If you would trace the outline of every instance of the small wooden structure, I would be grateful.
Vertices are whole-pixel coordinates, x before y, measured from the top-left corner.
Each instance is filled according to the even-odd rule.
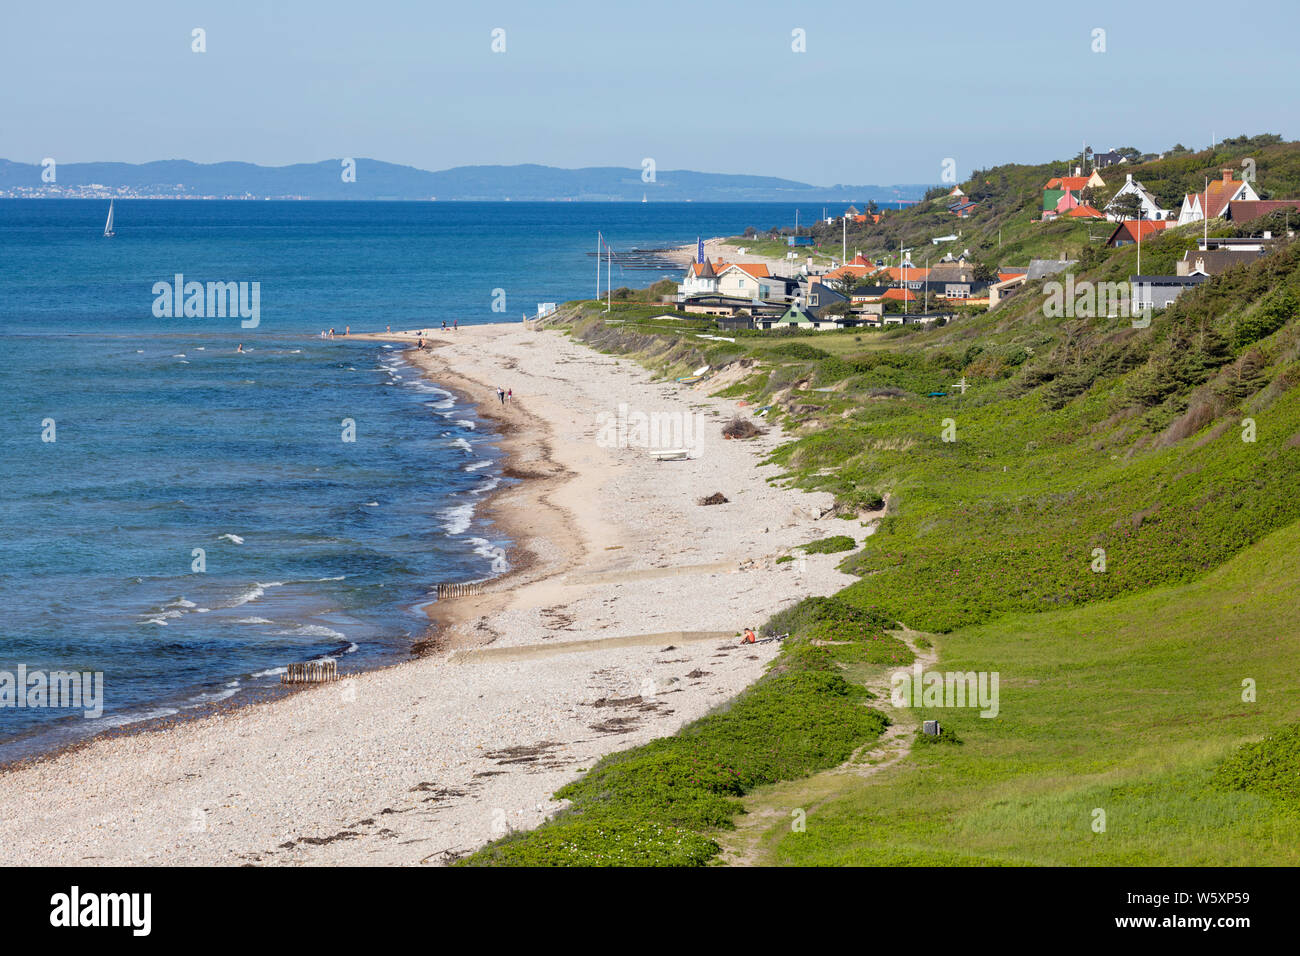
[[[480,582],[470,582],[466,583],[439,583],[436,587],[436,597],[439,599],[482,594],[484,585]]]
[[[287,667],[287,672],[281,676],[281,683],[291,684],[329,682],[338,680],[337,665],[333,658],[315,661],[291,663]]]

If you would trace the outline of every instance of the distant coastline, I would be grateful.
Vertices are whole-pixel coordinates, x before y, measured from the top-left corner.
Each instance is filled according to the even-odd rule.
[[[104,162],[64,163],[48,156],[33,164],[0,159],[0,198],[147,199],[204,199],[516,202],[882,202],[919,199],[932,184],[846,185],[817,186],[778,177],[644,168],[598,167],[567,169],[530,164],[506,166],[467,166],[431,171],[369,159],[346,158],[275,167],[238,162],[202,164],[180,159],[137,164]]]

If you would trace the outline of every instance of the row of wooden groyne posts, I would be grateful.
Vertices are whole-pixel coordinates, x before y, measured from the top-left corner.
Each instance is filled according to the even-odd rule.
[[[281,684],[319,683],[340,680],[335,659],[328,659],[288,664],[285,673],[281,675]],[[436,588],[436,597],[440,600],[448,598],[483,594],[483,582],[466,582],[464,583],[437,583]]]

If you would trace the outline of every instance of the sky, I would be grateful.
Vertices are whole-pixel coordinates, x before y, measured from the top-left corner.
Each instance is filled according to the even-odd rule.
[[[819,185],[937,182],[948,158],[964,180],[972,170],[1004,162],[1043,162],[1116,145],[1157,152],[1179,142],[1194,149],[1240,133],[1300,136],[1294,51],[1300,8],[1296,0],[1044,3],[696,2],[431,2],[300,0],[64,0],[57,4],[8,2],[0,14],[0,157],[21,162],[236,160],[272,165],[360,156],[435,170],[476,163],[639,167],[650,157],[659,169],[774,175]],[[206,52],[192,51],[194,29],[205,30]]]

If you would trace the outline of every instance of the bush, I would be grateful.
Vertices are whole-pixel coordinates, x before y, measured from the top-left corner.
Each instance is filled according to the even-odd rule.
[[[1214,785],[1220,789],[1249,792],[1281,800],[1300,808],[1300,722],[1290,725],[1258,742],[1241,747],[1220,765],[1213,778]]]
[[[889,722],[882,714],[863,706],[869,692],[822,667],[802,667],[766,677],[726,708],[693,722],[677,734],[605,758],[585,776],[557,792],[557,798],[572,800],[572,808],[538,830],[491,844],[464,862],[471,865],[701,865],[718,850],[717,846],[699,832],[732,826],[732,817],[743,809],[739,797],[760,785],[799,777],[843,763],[860,745],[879,736]]]
[[[808,554],[820,554],[835,553],[853,550],[856,546],[856,542],[852,537],[845,535],[837,535],[813,541],[801,547]]]

